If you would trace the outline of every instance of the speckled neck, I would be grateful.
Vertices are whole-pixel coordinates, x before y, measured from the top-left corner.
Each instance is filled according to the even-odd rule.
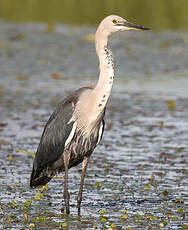
[[[92,93],[93,99],[94,102],[95,100],[94,112],[95,110],[97,114],[101,114],[106,106],[107,103],[112,89],[114,77],[114,66],[113,57],[111,52],[108,48],[107,43],[107,37],[104,36],[102,40],[98,40],[96,37],[96,51],[98,55],[99,59],[99,72],[100,70],[99,79],[97,83],[97,84]]]

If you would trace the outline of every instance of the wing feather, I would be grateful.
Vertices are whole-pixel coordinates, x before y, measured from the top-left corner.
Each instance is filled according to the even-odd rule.
[[[65,143],[70,134],[73,127],[73,125],[74,121],[69,122],[71,118],[73,113],[73,109],[72,102],[70,101],[66,101],[62,103],[61,103],[54,112],[51,116],[46,125],[43,132],[36,154],[34,161],[34,171],[39,170],[46,166],[46,165],[51,164],[57,160],[63,153],[65,145]]]

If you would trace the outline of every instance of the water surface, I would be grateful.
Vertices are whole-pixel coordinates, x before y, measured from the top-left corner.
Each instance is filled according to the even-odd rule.
[[[187,178],[187,158],[188,144],[187,140],[188,126],[188,96],[187,85],[188,67],[187,62],[188,58],[187,33],[165,32],[161,33],[153,32],[142,33],[132,32],[118,34],[112,37],[110,42],[115,58],[117,71],[113,90],[106,114],[106,127],[103,139],[93,154],[89,165],[85,182],[82,207],[82,216],[79,221],[77,217],[76,198],[79,186],[81,171],[81,166],[69,170],[69,187],[71,198],[71,214],[69,218],[60,211],[63,206],[63,178],[54,178],[49,184],[48,188],[41,194],[39,190],[33,190],[29,188],[29,180],[33,160],[32,153],[36,151],[44,125],[57,104],[61,100],[72,91],[84,85],[96,84],[98,63],[91,37],[96,28],[90,27],[72,27],[61,25],[54,27],[52,33],[47,29],[45,24],[13,24],[1,23],[0,30],[0,147],[0,229],[132,229],[186,229],[188,224],[186,218],[188,189]]]

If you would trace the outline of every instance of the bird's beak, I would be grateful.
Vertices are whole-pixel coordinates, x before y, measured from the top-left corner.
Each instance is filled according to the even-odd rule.
[[[149,30],[149,28],[139,25],[137,25],[127,21],[122,21],[124,22],[119,22],[118,21],[117,26],[124,26],[125,28],[125,30]]]

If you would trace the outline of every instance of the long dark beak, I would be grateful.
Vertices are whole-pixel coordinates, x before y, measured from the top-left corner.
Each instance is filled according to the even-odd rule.
[[[126,22],[118,23],[117,26],[119,25],[120,26],[124,26],[130,29],[131,30],[148,30],[150,29],[141,25],[137,25],[130,22],[124,21]]]

